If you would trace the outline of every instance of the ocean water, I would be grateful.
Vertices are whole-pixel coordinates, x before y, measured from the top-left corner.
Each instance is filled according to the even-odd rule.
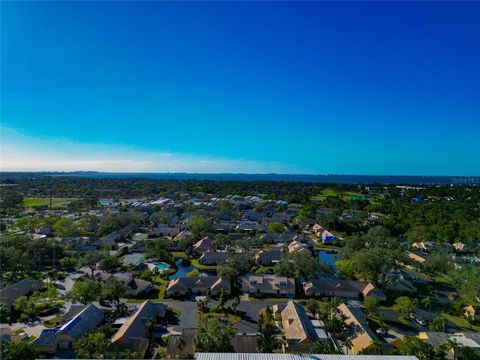
[[[445,185],[480,184],[480,177],[442,176],[396,176],[374,175],[329,175],[275,174],[236,174],[230,173],[218,174],[196,173],[118,173],[96,172],[78,172],[74,173],[46,173],[43,175],[92,178],[135,178],[166,179],[187,180],[194,179],[198,180],[257,181],[276,181],[299,182],[326,183],[349,184],[393,184],[416,185],[438,184]]]

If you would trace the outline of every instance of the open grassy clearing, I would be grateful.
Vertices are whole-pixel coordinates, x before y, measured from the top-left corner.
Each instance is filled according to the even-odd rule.
[[[452,323],[456,326],[463,329],[467,329],[473,331],[480,331],[480,326],[475,325],[471,324],[464,318],[460,316],[456,316],[448,314],[442,311],[441,315],[448,321]]]
[[[24,198],[23,203],[24,207],[33,207],[49,205],[50,203],[50,198]],[[73,201],[71,202],[78,200],[77,198],[52,198],[52,206],[56,208],[66,208],[67,206],[68,205],[62,203],[69,201]]]
[[[355,192],[350,191],[344,192],[339,192],[333,189],[324,189],[321,193],[316,195],[312,196],[312,200],[317,201],[323,201],[330,197],[338,197],[344,200],[354,200],[373,201],[376,197],[372,195],[367,195]]]

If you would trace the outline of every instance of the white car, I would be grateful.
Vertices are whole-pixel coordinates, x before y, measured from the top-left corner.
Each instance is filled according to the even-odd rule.
[[[415,321],[418,325],[422,326],[426,326],[426,321],[420,318],[416,318]]]

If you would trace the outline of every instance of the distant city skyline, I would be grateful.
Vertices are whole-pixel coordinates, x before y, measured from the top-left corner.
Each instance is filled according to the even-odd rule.
[[[0,171],[72,171],[244,173],[480,176],[480,3],[471,2],[46,2],[1,2],[1,90]]]

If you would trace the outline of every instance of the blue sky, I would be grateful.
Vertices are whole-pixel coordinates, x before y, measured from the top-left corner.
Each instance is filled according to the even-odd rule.
[[[385,3],[267,2],[170,3],[158,2],[2,2],[1,107],[1,170],[66,170],[313,173],[434,175],[480,175],[480,3],[469,2]]]

